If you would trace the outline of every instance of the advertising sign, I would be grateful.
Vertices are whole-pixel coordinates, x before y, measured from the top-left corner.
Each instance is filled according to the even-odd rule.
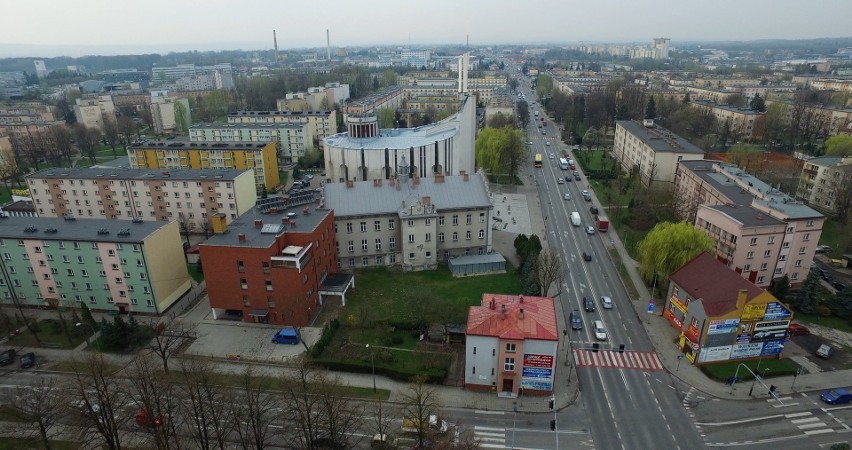
[[[534,379],[530,380],[522,379],[521,382],[521,388],[526,389],[534,390],[551,391],[553,390],[553,385],[552,381],[541,379]]]
[[[731,355],[732,348],[731,344],[726,346],[710,347],[704,347],[699,355],[699,362],[711,362],[725,360],[729,359]]]
[[[760,356],[776,356],[780,354],[782,350],[784,341],[782,338],[782,340],[770,341],[765,342]]]
[[[741,317],[743,321],[754,320],[763,320],[766,309],[767,304],[748,304],[744,306],[742,317]]]
[[[758,343],[735,344],[732,349],[730,359],[748,358],[761,356],[760,355],[763,345],[762,341]]]
[[[524,367],[522,370],[522,377],[527,378],[552,378],[552,369],[536,368],[532,368]]]
[[[790,318],[792,315],[790,310],[789,310],[780,303],[776,302],[771,302],[767,304],[767,305],[764,317],[762,318],[765,320],[781,319]]]
[[[540,367],[549,368],[553,367],[553,355],[524,354],[524,358],[523,367]]]
[[[708,334],[722,334],[735,332],[738,328],[740,319],[736,318],[734,319],[720,320],[716,320],[710,321],[708,329]]]
[[[751,334],[749,333],[746,333],[742,334],[738,334],[736,339],[737,343],[747,343],[751,341]]]
[[[674,324],[677,329],[680,330],[682,329],[682,321],[676,317],[674,315],[670,310],[665,310],[664,313],[664,317],[666,317],[673,324]]]
[[[673,296],[672,296],[670,300],[673,305],[679,310],[683,313],[686,313],[687,308],[685,304],[680,301],[677,297]]]
[[[783,339],[785,338],[790,321],[787,320],[763,322],[755,324],[755,330],[752,336],[752,342]]]

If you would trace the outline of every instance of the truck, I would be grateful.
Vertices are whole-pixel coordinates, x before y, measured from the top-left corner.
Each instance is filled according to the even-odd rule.
[[[594,218],[599,232],[605,232],[608,230],[609,224],[608,218],[602,215],[597,214]]]
[[[570,219],[573,226],[580,226],[581,224],[581,219],[579,213],[575,211],[571,213]]]
[[[435,432],[442,434],[447,432],[449,427],[447,422],[436,415],[433,414],[428,417],[428,428]],[[405,433],[418,433],[419,430],[417,417],[404,417],[402,421],[401,431]]]

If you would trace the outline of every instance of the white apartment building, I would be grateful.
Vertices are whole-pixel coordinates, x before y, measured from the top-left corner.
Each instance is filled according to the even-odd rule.
[[[836,213],[835,207],[838,200],[842,201],[846,198],[838,198],[842,196],[848,196],[848,192],[852,191],[852,157],[817,157],[805,161],[796,197],[805,201],[810,205],[817,209],[830,214]]]
[[[218,214],[227,224],[253,207],[257,200],[254,175],[251,170],[173,169],[166,171],[161,170],[114,168],[52,168],[29,174],[26,179],[38,217],[63,217],[129,220],[133,219],[167,221],[181,218],[194,223],[198,232],[204,229],[210,218]]]
[[[298,161],[309,150],[313,148],[314,141],[310,125],[306,123],[293,124],[287,123],[202,123],[192,126],[189,130],[189,137],[191,141],[202,142],[275,142],[277,146],[278,161],[287,164]]]
[[[740,108],[725,104],[718,104],[710,101],[702,100],[690,101],[690,105],[701,110],[708,111],[715,116],[720,124],[729,123],[732,136],[731,141],[758,139],[762,138],[765,130],[765,113],[756,112],[748,108]]]
[[[156,133],[160,135],[167,133],[176,133],[180,132],[178,123],[180,115],[183,114],[183,121],[187,126],[191,125],[191,113],[188,99],[184,98],[169,97],[166,91],[151,91],[151,113]]]
[[[104,116],[115,119],[115,106],[110,95],[102,95],[76,99],[74,107],[75,116],[78,123],[82,123],[87,127],[101,129],[102,131]]]
[[[706,152],[685,139],[659,126],[655,126],[652,120],[646,120],[642,123],[633,121],[617,121],[614,141],[613,154],[621,169],[628,172],[638,172],[640,178],[645,185],[649,186],[654,182],[661,181],[674,183],[678,162],[703,159]]]
[[[337,133],[337,114],[335,110],[329,111],[240,111],[230,113],[227,118],[228,124],[307,124],[312,138],[313,148],[324,149],[323,138]]]
[[[403,177],[399,179],[333,183],[328,183],[323,187],[326,207],[334,210],[338,260],[341,270],[375,266],[397,266],[407,270],[427,270],[436,268],[438,263],[459,256],[492,253],[491,214],[492,206],[483,175],[479,174],[456,176],[437,176],[433,178]]]

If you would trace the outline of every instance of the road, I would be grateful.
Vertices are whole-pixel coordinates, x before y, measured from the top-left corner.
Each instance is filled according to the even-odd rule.
[[[531,121],[527,130],[531,146],[530,167],[535,153],[544,155],[544,168],[533,170],[544,215],[548,248],[558,254],[563,262],[563,282],[557,295],[568,323],[568,313],[578,309],[585,325],[581,331],[570,331],[571,355],[566,355],[574,362],[581,387],[581,400],[589,417],[594,447],[602,449],[630,449],[647,448],[670,449],[691,449],[704,448],[704,443],[691,421],[671,377],[663,371],[609,255],[610,242],[605,233],[586,234],[584,226],[594,225],[589,206],[594,203],[585,201],[580,193],[589,186],[583,174],[581,180],[560,184],[556,181],[570,173],[559,168],[558,156],[569,148],[560,142],[558,130],[548,117],[548,125],[539,128],[541,121],[535,122],[534,110],[544,114],[528,87],[521,89],[530,103]],[[593,320],[601,320],[608,333],[606,341],[597,341],[591,329]],[[597,306],[596,311],[586,312],[581,302],[583,296],[594,298]],[[574,210],[580,213],[583,226],[572,226],[568,217]],[[612,297],[614,309],[601,309],[600,296]],[[584,262],[582,252],[592,253],[592,261]],[[600,351],[592,351],[593,343],[599,343]],[[571,194],[571,200],[563,199],[566,192]],[[617,351],[623,343],[624,353]],[[554,159],[548,157],[552,151]]]

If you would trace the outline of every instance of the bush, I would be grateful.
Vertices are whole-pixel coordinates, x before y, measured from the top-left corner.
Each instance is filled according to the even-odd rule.
[[[337,319],[333,319],[324,329],[320,338],[311,349],[310,352],[311,357],[316,358],[320,356],[331,341],[335,333],[339,328],[340,324]]]
[[[448,371],[448,367],[439,367],[426,371],[421,368],[401,369],[403,368],[391,368],[376,366],[374,371],[378,375],[382,375],[397,381],[409,382],[413,377],[420,376],[426,377],[427,383],[440,384],[446,378]],[[355,361],[327,360],[320,359],[313,362],[330,370],[371,374],[373,367],[369,362],[364,363]]]

